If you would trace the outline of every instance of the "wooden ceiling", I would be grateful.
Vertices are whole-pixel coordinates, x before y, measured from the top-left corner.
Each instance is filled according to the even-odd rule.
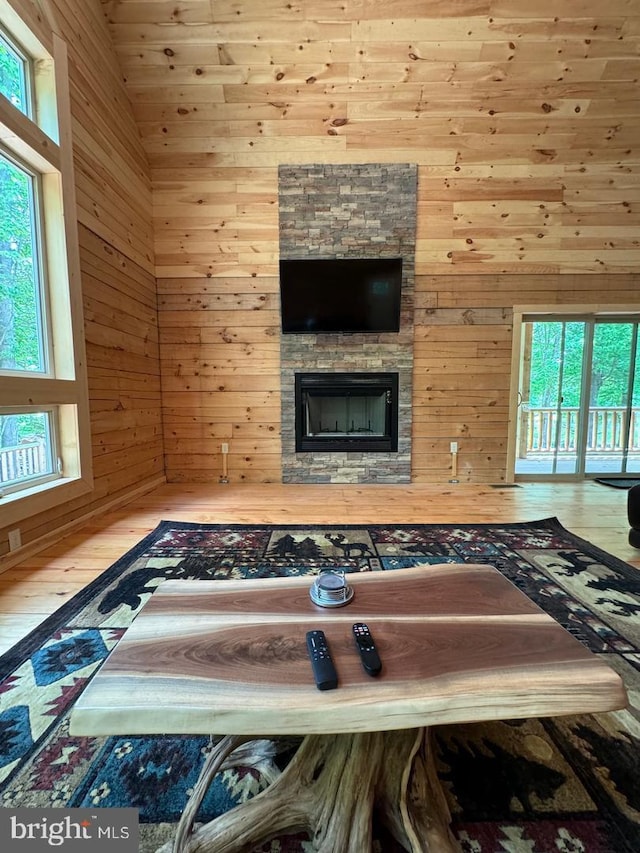
[[[157,272],[160,277],[276,275],[278,251],[277,166],[281,163],[413,162],[419,164],[418,274],[636,272],[640,264],[640,2],[633,0],[263,0],[101,0],[151,168]]]

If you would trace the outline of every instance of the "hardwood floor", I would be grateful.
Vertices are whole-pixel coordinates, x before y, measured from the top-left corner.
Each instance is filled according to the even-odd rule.
[[[590,482],[575,484],[529,483],[509,488],[461,485],[430,486],[256,485],[165,485],[122,508],[86,523],[62,541],[0,574],[0,650],[1,654],[121,556],[163,520],[242,523],[496,523],[533,520],[554,516],[568,529],[640,569],[640,551],[628,545],[627,492]]]

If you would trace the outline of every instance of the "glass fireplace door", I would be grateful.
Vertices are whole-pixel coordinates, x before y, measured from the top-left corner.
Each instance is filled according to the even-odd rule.
[[[398,374],[360,374],[320,373],[316,374],[296,374],[295,396],[296,414],[296,452],[320,450],[354,452],[361,451],[397,451]]]
[[[383,437],[387,431],[386,423],[387,393],[384,389],[372,392],[359,390],[336,396],[333,392],[307,391],[306,405],[307,434],[311,436],[325,435],[342,436],[374,436]]]

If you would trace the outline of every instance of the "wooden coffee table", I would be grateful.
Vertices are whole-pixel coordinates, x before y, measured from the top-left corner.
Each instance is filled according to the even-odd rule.
[[[231,853],[249,850],[275,836],[305,830],[311,833],[316,851],[358,853],[370,850],[373,805],[395,838],[411,853],[459,850],[449,827],[450,817],[436,771],[427,728],[442,724],[607,711],[625,707],[628,699],[620,677],[493,568],[485,565],[446,564],[398,570],[347,575],[356,595],[346,607],[323,610],[309,598],[310,577],[229,581],[167,581],[153,594],[71,712],[71,732],[77,735],[226,734],[208,759],[173,841],[161,850]],[[192,832],[193,819],[213,775],[222,767],[246,762],[247,742],[282,735],[305,735],[296,755],[269,788],[250,800]],[[316,627],[325,630],[339,676],[337,690],[317,691],[306,651],[305,632]],[[364,672],[354,646],[350,626],[358,620],[369,623],[383,662],[382,674],[373,679]]]

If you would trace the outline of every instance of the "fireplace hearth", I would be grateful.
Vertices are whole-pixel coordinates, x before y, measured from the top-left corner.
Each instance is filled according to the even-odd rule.
[[[398,447],[398,373],[336,373],[295,373],[295,394],[296,452],[332,451],[337,452],[396,452]]]

